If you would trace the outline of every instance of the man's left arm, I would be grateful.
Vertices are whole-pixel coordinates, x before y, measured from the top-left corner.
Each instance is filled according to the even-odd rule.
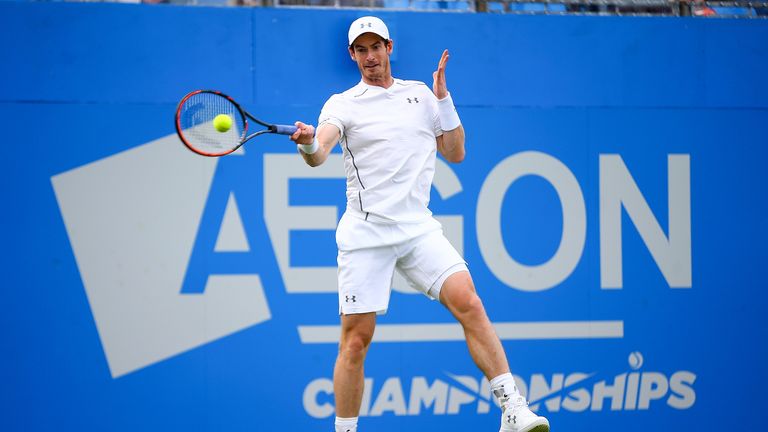
[[[444,50],[439,63],[437,71],[433,72],[433,91],[438,100],[437,102],[440,121],[443,134],[436,138],[438,150],[443,157],[450,162],[457,163],[463,161],[465,154],[465,135],[463,126],[461,124],[450,94],[447,89],[445,74],[446,65],[449,58],[448,50]]]
[[[444,158],[450,162],[455,163],[462,162],[465,156],[465,148],[464,144],[465,138],[463,125],[459,125],[457,128],[450,131],[444,131],[442,136],[437,137],[437,149]]]

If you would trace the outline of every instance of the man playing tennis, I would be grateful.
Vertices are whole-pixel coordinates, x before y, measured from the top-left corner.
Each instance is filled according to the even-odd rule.
[[[462,326],[472,358],[488,379],[503,409],[500,432],[548,432],[549,425],[546,419],[532,413],[515,385],[503,348],[477,294],[465,262],[444,236],[441,225],[434,219],[428,206],[437,150],[448,162],[459,163],[465,158],[464,131],[446,86],[445,69],[449,57],[447,49],[441,56],[431,91],[423,82],[402,80],[392,77],[389,60],[393,47],[386,24],[378,18],[369,16],[357,19],[351,24],[348,34],[350,56],[357,63],[362,79],[357,85],[342,93],[331,96],[322,109],[317,128],[297,121],[298,130],[291,137],[308,165],[321,165],[337,142],[342,145],[347,181],[347,208],[337,227],[339,304],[341,319],[340,347],[334,370],[334,388],[336,408],[335,432],[356,432],[364,385],[363,363],[374,333],[376,313],[386,313],[395,267],[405,276],[414,288],[445,305]]]

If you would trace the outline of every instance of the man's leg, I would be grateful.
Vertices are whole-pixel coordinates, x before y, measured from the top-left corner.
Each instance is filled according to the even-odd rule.
[[[529,410],[524,398],[520,395],[511,375],[506,356],[500,341],[486,313],[482,302],[477,294],[469,272],[461,271],[449,276],[442,285],[439,298],[463,327],[468,347],[473,360],[489,380],[494,394],[499,398],[503,410],[501,432],[549,432],[549,423],[545,418],[537,416]]]
[[[446,279],[440,292],[440,302],[446,306],[463,327],[469,351],[475,363],[488,379],[510,372],[506,355],[499,339],[486,313],[481,300],[477,294],[469,272],[463,271],[452,274]]]
[[[339,427],[340,423],[347,424],[345,419],[349,419],[350,431],[354,432],[356,428],[356,419],[359,414],[364,385],[364,360],[374,333],[376,318],[376,313],[341,315],[341,335],[339,351],[334,369],[334,388],[337,422],[337,431],[347,432],[345,427]],[[354,423],[350,419],[355,419]]]

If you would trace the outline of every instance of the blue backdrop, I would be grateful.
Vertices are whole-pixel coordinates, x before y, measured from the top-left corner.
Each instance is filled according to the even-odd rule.
[[[171,122],[177,100],[193,88],[215,88],[232,95],[252,111],[276,122],[315,121],[325,99],[360,80],[345,47],[347,24],[366,11],[340,10],[196,8],[102,4],[0,3],[0,124],[2,131],[2,261],[0,430],[221,431],[332,430],[333,398],[330,378],[337,348],[334,226],[344,208],[344,183],[339,152],[320,168],[307,168],[283,136],[248,143],[244,153],[216,160],[194,156],[179,144]],[[555,431],[715,430],[730,423],[758,431],[768,426],[761,393],[768,380],[764,362],[768,337],[766,273],[768,230],[764,192],[768,154],[768,22],[763,21],[381,12],[395,39],[393,70],[397,77],[430,82],[442,49],[451,50],[447,81],[467,131],[467,159],[458,166],[440,162],[431,204],[451,240],[462,251],[509,356],[514,375],[536,409],[549,418]],[[368,361],[360,431],[431,430],[496,431],[499,416],[481,373],[473,365],[457,327],[440,305],[408,290],[398,278],[388,314],[382,317]]]

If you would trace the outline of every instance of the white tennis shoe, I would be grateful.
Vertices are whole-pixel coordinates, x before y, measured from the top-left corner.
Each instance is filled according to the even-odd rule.
[[[528,408],[528,404],[522,396],[517,396],[508,401],[504,405],[504,410],[502,415],[500,432],[550,432],[549,422],[546,418],[536,415]]]

